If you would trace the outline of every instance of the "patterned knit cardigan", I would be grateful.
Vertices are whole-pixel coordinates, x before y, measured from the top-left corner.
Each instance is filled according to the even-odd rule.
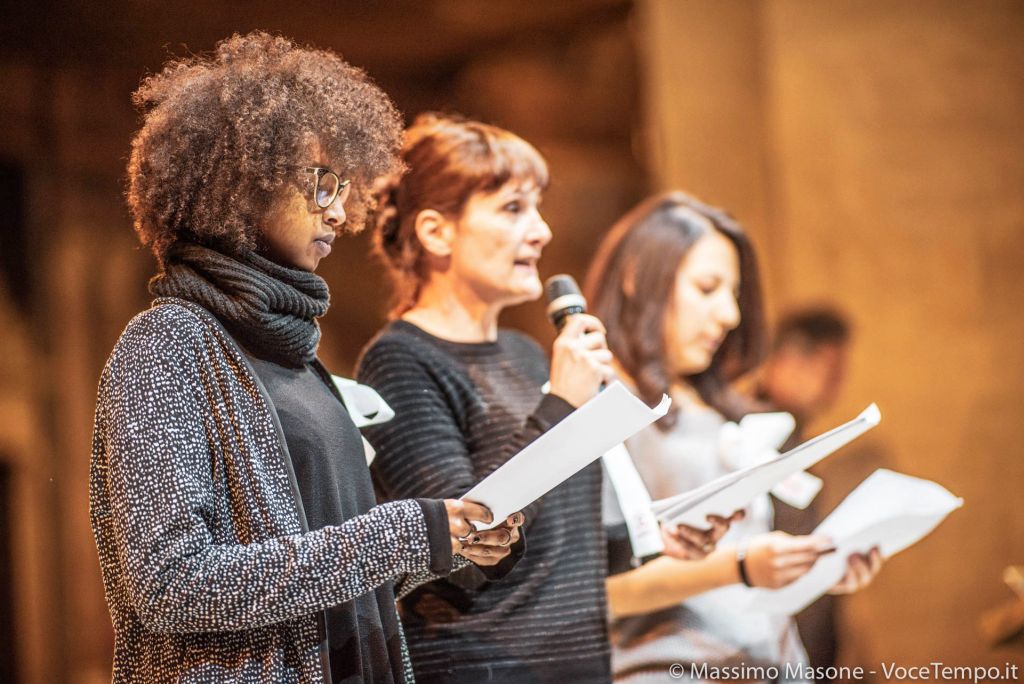
[[[110,356],[99,384],[90,473],[90,510],[115,637],[114,682],[322,682],[318,613],[328,607],[348,600],[407,573],[429,574],[430,549],[424,512],[416,501],[388,502],[342,524],[308,533],[288,455],[273,406],[237,345],[206,310],[190,302],[166,298],[131,320]],[[413,680],[408,657],[404,657],[408,681]]]

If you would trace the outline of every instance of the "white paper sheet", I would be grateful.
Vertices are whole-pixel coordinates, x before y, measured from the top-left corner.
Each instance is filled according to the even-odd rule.
[[[725,516],[745,507],[757,496],[765,494],[793,474],[808,468],[878,424],[881,418],[879,408],[872,404],[856,418],[798,446],[774,460],[730,473],[696,489],[654,503],[652,508],[661,521],[667,524],[683,524],[702,529],[709,528],[705,517],[710,514]]]
[[[838,582],[844,575],[848,556],[854,553],[865,553],[877,545],[884,558],[888,558],[917,542],[928,534],[951,512],[962,506],[963,501],[935,482],[912,477],[880,468],[860,484],[819,526],[814,533],[829,536],[838,548],[836,552],[820,557],[809,572],[791,584],[778,590],[754,589],[749,592],[751,610],[794,615],[815,600]]]
[[[664,415],[672,401],[665,395],[653,410],[631,393],[620,382],[615,382],[540,437],[463,495],[462,499],[476,501],[485,505],[493,512],[496,523],[491,525],[477,524],[479,529],[488,529],[500,523],[509,515],[522,509],[598,458],[604,453]]]
[[[619,444],[604,454],[602,460],[628,531],[634,556],[639,559],[662,552],[664,548],[660,525],[651,509],[652,499],[625,445]]]

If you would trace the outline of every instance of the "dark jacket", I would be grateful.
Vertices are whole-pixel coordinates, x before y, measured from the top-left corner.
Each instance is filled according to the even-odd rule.
[[[131,321],[116,345],[101,376],[95,420],[90,477],[91,518],[115,634],[114,681],[321,682],[319,612],[408,573],[429,573],[430,545],[422,507],[413,500],[383,504],[342,524],[307,532],[285,444],[272,405],[239,348],[214,318],[201,307],[181,300],[163,299]]]

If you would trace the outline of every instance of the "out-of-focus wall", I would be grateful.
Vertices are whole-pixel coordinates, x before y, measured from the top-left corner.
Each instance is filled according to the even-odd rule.
[[[1011,596],[999,579],[1004,566],[1024,560],[1024,242],[1024,5],[1012,2],[963,3],[941,0],[895,3],[874,0],[820,2],[720,0],[644,0],[640,13],[648,134],[655,153],[655,186],[686,188],[733,211],[750,228],[762,256],[771,306],[778,312],[808,301],[832,301],[849,313],[856,327],[850,376],[839,405],[817,428],[849,418],[873,400],[881,406],[884,421],[870,436],[825,463],[827,512],[877,464],[936,480],[964,498],[967,503],[928,539],[890,562],[871,588],[843,601],[842,660],[877,667],[880,662],[970,664],[1020,662],[1019,652],[989,650],[976,626],[980,613]]]
[[[23,173],[26,225],[1,227],[25,232],[23,259],[28,263],[27,309],[19,311],[11,297],[0,303],[0,319],[8,320],[0,347],[3,399],[0,403],[0,441],[12,467],[15,606],[18,643],[3,646],[16,652],[22,681],[108,681],[112,638],[88,516],[88,477],[91,422],[99,370],[125,322],[148,301],[145,284],[153,261],[136,246],[123,201],[121,177],[134,115],[126,96],[138,80],[134,70],[6,63],[0,69],[0,120],[0,155]]]

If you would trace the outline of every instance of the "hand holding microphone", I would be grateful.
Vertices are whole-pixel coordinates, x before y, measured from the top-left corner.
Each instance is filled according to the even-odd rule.
[[[557,275],[548,279],[545,286],[549,316],[560,333],[553,344],[550,381],[550,392],[577,408],[597,394],[601,385],[614,379],[614,370],[612,366],[612,355],[607,346],[604,327],[600,320],[586,313],[586,303],[574,279],[567,275]]]
[[[548,303],[547,314],[560,333],[554,344],[551,375],[551,392],[577,407],[594,396],[603,385],[615,379],[611,353],[608,349],[603,325],[600,320],[586,313],[587,303],[574,279],[567,274],[551,276],[545,283],[545,293]],[[742,519],[743,511],[737,511],[727,518],[710,516],[711,529],[706,531],[682,525],[670,527],[660,525],[662,537],[661,553],[682,560],[698,560],[711,553],[732,523]],[[652,515],[650,524],[658,524]]]

